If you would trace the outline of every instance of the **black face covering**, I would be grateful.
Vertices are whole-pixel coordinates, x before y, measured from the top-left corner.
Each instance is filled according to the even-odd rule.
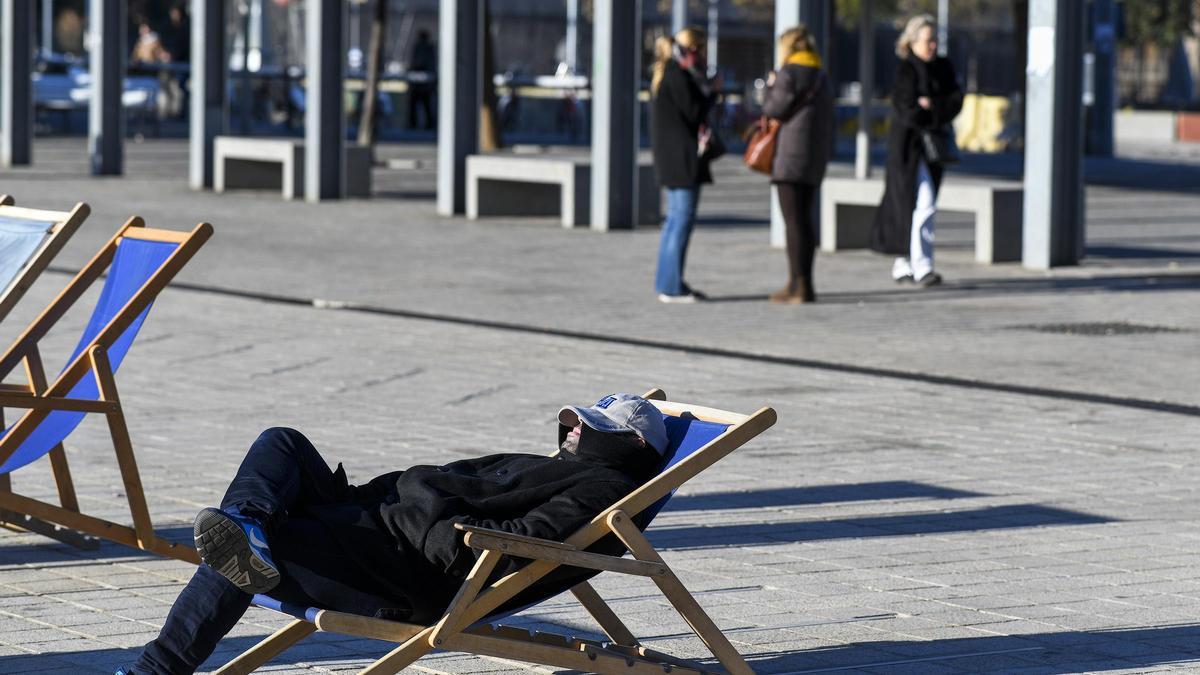
[[[647,479],[656,471],[661,459],[657,452],[652,448],[642,445],[638,436],[633,433],[610,433],[598,431],[584,424],[576,444],[565,436],[560,446],[562,459],[580,461],[614,468],[643,481]]]

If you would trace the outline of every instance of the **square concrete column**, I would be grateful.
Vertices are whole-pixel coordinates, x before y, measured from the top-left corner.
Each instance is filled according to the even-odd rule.
[[[305,199],[310,202],[342,198],[345,193],[345,154],[344,150],[346,130],[343,106],[344,75],[346,58],[344,33],[345,27],[345,3],[341,0],[309,0],[306,4],[306,82],[305,139]]]
[[[479,152],[480,107],[482,100],[482,54],[481,45],[483,16],[481,0],[442,0],[439,4],[438,131],[438,160],[437,209],[439,214],[449,216],[465,213],[466,201],[466,157]]]
[[[32,60],[34,28],[33,4],[27,0],[1,0],[0,5],[0,166],[7,167],[30,164],[32,160],[33,112],[32,81]]]
[[[120,175],[123,171],[123,147],[125,132],[125,114],[122,100],[126,63],[126,26],[127,0],[89,0],[88,14],[91,37],[89,52],[91,83],[90,87],[88,147],[93,175]]]
[[[191,7],[191,85],[189,153],[190,157],[189,176],[192,189],[204,189],[213,187],[213,142],[216,136],[227,133],[229,121],[228,117],[226,31],[226,0],[193,0]]]
[[[1084,202],[1081,159],[1083,138],[1082,94],[1084,13],[1082,4],[1074,0],[1047,0],[1030,3],[1028,40],[1023,243],[1022,261],[1026,268],[1047,269],[1054,266],[1076,264],[1084,255]]]
[[[824,69],[829,70],[829,28],[832,15],[832,0],[777,0],[775,4],[775,29],[771,47],[773,58],[778,59],[776,45],[778,37],[786,30],[800,23],[805,24],[817,46]],[[786,229],[782,213],[779,207],[775,187],[770,190],[770,246],[775,247],[783,247],[786,243]],[[813,215],[815,228],[820,231],[819,212]],[[819,192],[814,199],[814,204],[820,204]],[[782,65],[776,61],[775,67]]]
[[[592,165],[591,188],[591,226],[593,230],[632,229],[638,221],[638,155],[640,106],[641,0],[597,0],[594,5],[592,96]]]

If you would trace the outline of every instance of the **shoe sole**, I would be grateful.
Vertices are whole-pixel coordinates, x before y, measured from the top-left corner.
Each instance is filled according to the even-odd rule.
[[[255,553],[244,530],[234,521],[214,508],[202,512],[194,524],[194,538],[196,547],[202,560],[240,589],[249,594],[261,594],[271,590],[279,583],[279,572]]]

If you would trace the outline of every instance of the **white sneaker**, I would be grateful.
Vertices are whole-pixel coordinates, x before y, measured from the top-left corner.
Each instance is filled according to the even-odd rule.
[[[898,283],[911,282],[914,277],[913,271],[910,262],[907,258],[897,257],[894,261],[891,273],[893,280]]]
[[[658,300],[663,303],[674,304],[693,304],[697,302],[697,295],[690,293],[678,295],[658,294]]]

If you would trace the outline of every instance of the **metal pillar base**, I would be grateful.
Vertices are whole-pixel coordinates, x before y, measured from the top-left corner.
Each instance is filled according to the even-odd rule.
[[[1024,221],[1022,259],[1025,268],[1046,269],[1055,266],[1076,264],[1084,255],[1084,210],[1081,154],[1083,138],[1082,107],[1082,67],[1083,15],[1082,4],[1074,0],[1048,0],[1030,4],[1027,70],[1026,136],[1025,142]]]
[[[91,84],[91,100],[89,106],[89,139],[88,144],[92,175],[119,175],[123,173],[123,148],[125,132],[125,116],[122,101],[124,76],[126,68],[126,0],[91,0],[88,7],[90,24],[93,32],[89,53]]]
[[[482,102],[482,62],[481,43],[483,14],[480,0],[443,0],[439,4],[438,149],[437,210],[440,215],[451,216],[464,213],[466,204],[466,157],[479,152],[480,107]]]
[[[308,0],[306,7],[306,42],[307,88],[305,118],[305,199],[311,202],[342,198],[345,193],[345,117],[343,109],[345,4],[340,0]]]
[[[632,229],[638,221],[638,176],[637,157],[639,134],[639,108],[640,50],[629,48],[629,36],[641,35],[641,0],[596,0],[594,7],[592,130],[591,225],[594,230]]]
[[[191,95],[189,130],[189,182],[193,189],[213,188],[214,174],[214,138],[226,134],[229,126],[228,102],[226,90],[227,66],[225,59],[225,34],[226,17],[224,0],[193,0],[191,18],[192,34]]]

